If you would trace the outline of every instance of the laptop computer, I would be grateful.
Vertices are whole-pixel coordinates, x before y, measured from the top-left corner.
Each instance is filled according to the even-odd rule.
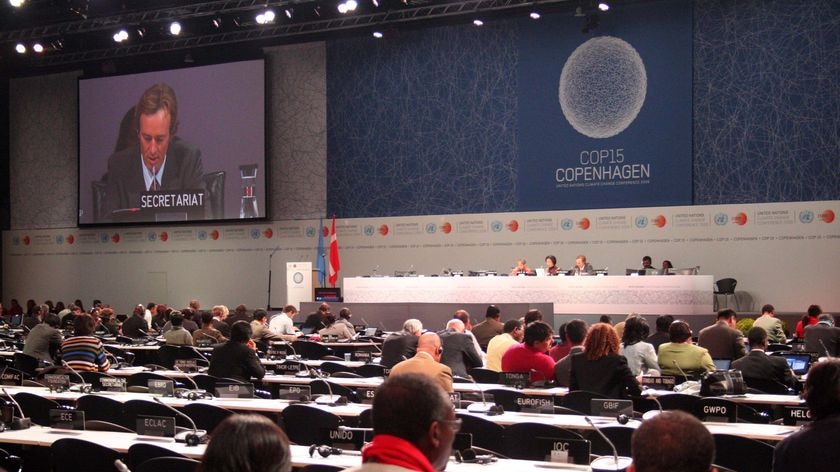
[[[713,361],[715,365],[716,370],[729,370],[731,367],[732,360],[730,359],[713,359]]]
[[[807,354],[802,354],[784,353],[783,356],[787,362],[789,366],[793,371],[795,375],[802,375],[807,374],[811,359],[811,356]]]

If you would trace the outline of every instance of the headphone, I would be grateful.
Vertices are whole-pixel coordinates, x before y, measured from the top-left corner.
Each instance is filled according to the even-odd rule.
[[[485,414],[488,416],[495,416],[504,414],[504,410],[503,406],[498,404],[493,404],[495,405],[490,406],[488,410]]]
[[[473,463],[482,465],[497,462],[497,458],[491,454],[483,455],[478,455],[472,447],[461,451],[456,450],[454,453],[456,463]]]
[[[309,453],[310,457],[314,456],[316,450],[321,457],[325,458],[331,455],[339,455],[343,454],[343,450],[339,448],[332,447],[332,446],[312,444],[309,449]]]
[[[70,391],[70,386],[64,385],[59,385],[55,387],[50,389],[51,392],[60,393]],[[79,386],[80,393],[87,394],[91,394],[93,391],[93,386],[90,384],[85,384]]]
[[[619,414],[617,417],[617,422],[622,425],[625,425],[629,423],[630,419],[629,415],[623,414]]]
[[[185,399],[190,401],[194,401],[204,399],[211,399],[214,397],[209,392],[203,391],[199,391],[183,389],[177,389],[174,393],[174,398]]]

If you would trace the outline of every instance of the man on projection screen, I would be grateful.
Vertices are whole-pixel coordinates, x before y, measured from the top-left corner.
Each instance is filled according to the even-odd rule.
[[[175,136],[178,128],[178,105],[174,90],[166,84],[155,84],[144,92],[134,110],[134,128],[139,143],[138,147],[130,146],[109,156],[106,192],[106,217],[118,221],[140,211],[149,211],[155,214],[170,213],[174,219],[184,219],[183,215],[203,214],[204,201],[203,168],[200,149]]]

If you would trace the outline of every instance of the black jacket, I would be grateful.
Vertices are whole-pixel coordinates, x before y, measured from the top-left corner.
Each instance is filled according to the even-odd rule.
[[[265,375],[265,370],[255,352],[244,344],[242,343],[228,341],[226,343],[216,346],[213,350],[209,369],[208,373],[212,376],[230,378],[247,382],[251,381],[251,378],[262,379]]]
[[[635,378],[629,368],[625,357],[617,354],[610,354],[599,359],[591,361],[586,358],[586,352],[571,355],[570,391],[579,390],[591,391],[602,394],[607,398],[617,399],[625,398],[629,395],[639,395],[641,390]]]

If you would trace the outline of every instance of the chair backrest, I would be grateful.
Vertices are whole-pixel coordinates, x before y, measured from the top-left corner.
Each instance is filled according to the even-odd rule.
[[[773,379],[755,378],[749,378],[745,377],[744,380],[747,386],[754,389],[759,390],[764,393],[782,395],[793,395],[795,394],[794,390],[783,384]]]
[[[346,469],[344,467],[332,466],[324,464],[310,464],[298,470],[298,472],[339,472]]]
[[[155,416],[172,417],[176,418],[176,426],[191,427],[188,421],[166,407],[153,401],[135,399],[125,402],[124,407],[126,426],[136,430],[137,416]]]
[[[330,394],[343,396],[347,398],[349,402],[355,403],[359,403],[359,398],[355,391],[350,388],[320,379],[315,379],[310,384],[312,395],[326,395]]]
[[[146,443],[135,443],[129,447],[126,458],[126,464],[130,470],[136,472],[138,467],[143,463],[152,459],[163,457],[169,457],[186,458],[186,456],[166,448],[152,444]]]
[[[580,434],[559,427],[537,423],[530,423],[526,422],[511,425],[505,428],[503,437],[504,443],[504,450],[503,454],[513,459],[517,459],[541,461],[546,460],[546,456],[545,451],[535,439],[542,438],[571,439],[583,439]]]
[[[716,450],[714,463],[741,472],[766,472],[771,471],[774,451],[774,447],[763,442],[739,436],[723,434],[713,434]]]
[[[319,367],[321,371],[333,374],[339,372],[348,372],[353,373],[354,369],[346,365],[337,362],[331,361],[326,361],[321,363]]]
[[[91,442],[74,438],[63,438],[54,442],[50,448],[50,460],[53,472],[81,472],[114,470],[114,461],[120,458],[120,454],[110,448]]]
[[[484,417],[463,413],[456,414],[462,421],[461,432],[472,434],[472,439],[473,445],[479,447],[503,454],[504,448],[504,427]]]
[[[133,386],[148,387],[148,381],[153,379],[156,380],[173,380],[163,375],[152,372],[140,372],[133,374],[126,379],[126,386]]]
[[[586,414],[591,414],[591,400],[595,398],[604,398],[605,395],[594,392],[582,390],[569,391],[565,396],[562,397],[562,406]]]
[[[215,386],[219,378],[208,374],[197,374],[192,377],[192,379],[200,389],[206,390],[208,392],[215,392]]]
[[[13,396],[20,406],[24,416],[29,417],[33,423],[43,426],[50,426],[49,410],[62,408],[57,402],[28,392],[19,392],[13,395]]]
[[[180,409],[195,422],[198,428],[206,430],[210,435],[216,426],[229,416],[233,414],[233,412],[224,408],[214,405],[203,403],[189,403]]]
[[[96,431],[117,432],[133,434],[134,432],[133,430],[121,425],[102,420],[85,420],[84,424],[87,431]]]
[[[500,405],[504,408],[505,411],[512,411],[519,412],[521,409],[517,403],[517,399],[524,397],[523,393],[519,391],[503,389],[489,389],[485,390],[485,394],[492,394],[495,404]]]
[[[85,412],[85,420],[100,420],[118,424],[134,430],[135,425],[127,423],[125,416],[124,403],[113,398],[99,395],[83,395],[77,399],[76,404],[77,409]]]
[[[202,176],[204,183],[207,199],[212,219],[224,219],[224,204],[225,196],[224,192],[225,186],[225,171],[216,171],[218,172],[207,173]]]
[[[365,364],[355,369],[357,373],[363,377],[369,378],[372,377],[384,377],[385,369],[387,369],[383,366],[378,364]]]
[[[114,378],[114,377],[103,372],[89,371],[82,371],[78,373],[84,380],[84,381],[92,386],[94,390],[100,390],[102,387],[101,380],[103,377],[108,378]],[[71,375],[70,377],[72,382],[74,377]]]
[[[725,278],[719,280],[715,282],[717,288],[717,292],[721,294],[734,294],[737,284],[737,280],[733,278]]]
[[[321,430],[328,428],[336,428],[343,423],[341,418],[334,414],[311,406],[298,404],[293,404],[284,409],[281,414],[284,429],[291,442],[301,445],[309,446],[321,442]]]
[[[320,359],[324,356],[333,353],[330,349],[323,345],[315,342],[298,340],[293,342],[292,345],[295,351],[296,352],[305,359],[316,360]]]
[[[199,464],[199,462],[195,460],[183,457],[159,457],[142,462],[133,472],[194,472]]]
[[[168,369],[174,369],[175,360],[177,357],[179,347],[174,345],[163,345],[158,348],[157,353],[158,364]]]
[[[599,430],[614,444],[619,455],[631,457],[631,438],[635,428],[627,426],[616,425],[614,426],[601,426]],[[613,455],[612,447],[598,434],[594,431],[587,437],[591,442],[591,453],[595,455]]]
[[[664,410],[678,410],[693,414],[695,410],[695,405],[701,398],[697,396],[679,393],[670,393],[656,397]]]
[[[14,363],[14,367],[19,370],[31,377],[34,377],[36,374],[36,370],[38,367],[38,359],[32,356],[25,354],[21,352],[17,352],[13,354]]]
[[[468,373],[476,382],[481,383],[499,383],[499,373],[495,371],[488,369],[478,367],[480,368],[475,368],[469,369]]]

